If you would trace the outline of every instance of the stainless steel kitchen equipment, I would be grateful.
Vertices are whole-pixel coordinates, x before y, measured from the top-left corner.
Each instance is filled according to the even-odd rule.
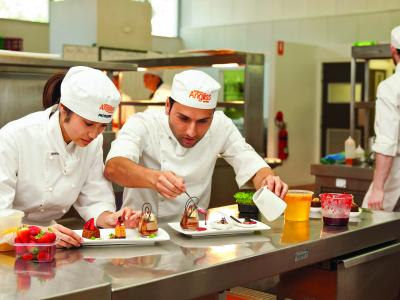
[[[321,219],[312,219],[304,225],[304,231],[289,230],[282,217],[271,223],[267,223],[272,229],[262,233],[237,236],[222,236],[203,238],[188,238],[183,236],[162,224],[171,236],[171,240],[153,246],[101,247],[86,247],[70,250],[58,250],[54,270],[54,277],[44,281],[32,274],[29,286],[22,287],[17,285],[19,271],[0,253],[0,276],[2,280],[0,287],[0,295],[6,295],[8,299],[33,299],[46,297],[46,299],[77,299],[87,293],[103,289],[102,299],[188,299],[214,293],[276,274],[283,274],[295,270],[302,270],[306,267],[326,264],[333,260],[337,261],[339,284],[344,290],[335,299],[359,299],[358,288],[364,289],[361,295],[375,295],[373,291],[380,287],[386,287],[392,295],[400,293],[400,284],[395,287],[389,285],[399,278],[400,269],[395,267],[399,264],[400,213],[378,211],[371,213],[363,213],[346,227],[334,230],[325,228]],[[372,262],[383,267],[392,264],[389,271],[393,278],[389,280],[386,276],[376,277],[369,270]],[[376,280],[374,284],[367,284],[372,277]],[[62,286],[62,293],[54,287]],[[347,284],[355,281],[356,286]]]

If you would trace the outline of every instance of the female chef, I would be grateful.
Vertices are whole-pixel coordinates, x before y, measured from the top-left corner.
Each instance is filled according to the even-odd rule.
[[[98,227],[114,227],[117,218],[122,212],[115,212],[115,200],[111,184],[103,176],[103,154],[102,150],[103,138],[101,134],[112,119],[113,112],[120,102],[120,94],[110,79],[100,70],[79,66],[70,68],[65,76],[57,75],[49,79],[44,89],[43,103],[47,110],[33,113],[9,123],[0,129],[0,209],[12,208],[22,210],[25,214],[24,223],[51,227],[58,237],[58,246],[65,247],[80,246],[83,239],[71,230],[53,221],[60,218],[73,206],[85,221],[93,217]],[[129,228],[136,225],[136,213],[125,207],[125,214]]]

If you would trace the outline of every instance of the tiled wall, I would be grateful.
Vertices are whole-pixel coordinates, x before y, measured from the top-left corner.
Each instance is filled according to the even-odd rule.
[[[186,48],[199,49],[231,48],[235,50],[266,53],[267,60],[274,60],[275,46],[276,40],[284,40],[287,44],[287,49],[289,53],[289,43],[317,46],[318,51],[304,49],[291,46],[296,51],[295,55],[290,54],[292,66],[299,63],[308,64],[304,69],[311,73],[306,76],[314,81],[296,89],[286,87],[295,81],[290,81],[287,72],[294,69],[288,66],[284,74],[271,73],[272,78],[265,88],[276,90],[268,102],[265,96],[265,106],[269,107],[270,115],[281,109],[286,112],[290,141],[290,157],[283,167],[276,170],[291,185],[311,183],[313,179],[309,172],[309,164],[319,160],[321,81],[321,62],[334,61],[349,61],[352,42],[363,40],[373,40],[383,43],[388,43],[390,39],[390,30],[395,26],[400,24],[400,0],[386,0],[381,1],[363,0],[181,0],[181,23],[180,34]],[[294,99],[301,100],[301,110],[292,111]],[[267,146],[274,148],[275,139],[272,133]],[[301,140],[304,134],[308,138],[306,147],[302,147]],[[307,119],[302,115],[297,111],[307,111]],[[298,130],[306,125],[307,130]],[[269,132],[274,129],[271,123]]]
[[[363,40],[373,40],[385,43],[389,41],[389,31],[395,26],[400,24],[400,1],[387,0],[383,1],[361,0],[296,0],[219,0],[215,1],[207,0],[184,0],[182,4],[180,33],[186,48],[233,48],[238,50],[262,52],[269,51],[277,40],[315,45],[336,49],[346,56],[350,53],[349,47],[354,41]]]

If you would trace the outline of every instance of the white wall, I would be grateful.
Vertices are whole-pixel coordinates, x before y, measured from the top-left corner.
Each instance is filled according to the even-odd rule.
[[[390,29],[400,24],[400,1],[396,0],[381,1],[365,0],[246,0],[183,0],[181,4],[181,23],[180,34],[186,48],[193,49],[231,48],[242,51],[266,53],[266,74],[270,77],[265,86],[264,98],[268,113],[272,119],[277,110],[283,109],[288,121],[290,159],[277,171],[290,185],[311,183],[314,179],[310,176],[309,163],[318,162],[320,156],[321,80],[321,62],[340,61],[349,61],[352,42],[360,40],[373,40],[384,43],[390,42]],[[291,53],[296,48],[300,51],[296,59],[296,54],[282,57],[275,62],[276,40],[283,40]],[[270,117],[268,143],[269,147],[276,141],[274,126]],[[293,71],[301,71],[306,75],[300,76],[297,84],[293,77]],[[269,149],[270,155],[275,149]]]
[[[69,0],[57,2],[50,1],[50,53],[62,54],[62,45],[66,44],[83,45],[90,46],[96,42],[97,24],[97,0]]]
[[[49,50],[49,25],[46,23],[38,23],[23,21],[16,20],[0,19],[0,36],[5,37],[14,37],[23,39],[23,51],[32,52],[38,52],[47,53]]]

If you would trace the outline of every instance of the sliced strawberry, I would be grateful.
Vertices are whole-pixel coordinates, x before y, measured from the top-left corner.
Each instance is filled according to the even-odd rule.
[[[35,256],[31,253],[24,253],[21,257],[24,261],[28,261],[33,259],[34,257]]]
[[[95,230],[96,228],[94,222],[94,218],[91,218],[90,221],[90,230]]]
[[[40,228],[36,226],[29,226],[28,229],[29,227],[29,231],[31,236],[35,236],[39,234],[41,232],[41,228]]]
[[[91,219],[87,221],[84,225],[84,229],[89,230],[95,230],[94,218],[91,218]]]
[[[21,227],[17,232],[17,237],[21,243],[29,243],[30,241],[30,232],[28,227]]]

